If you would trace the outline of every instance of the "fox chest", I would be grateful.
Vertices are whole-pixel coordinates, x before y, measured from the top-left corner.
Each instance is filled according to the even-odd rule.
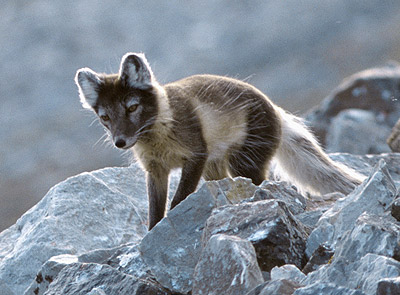
[[[165,170],[169,170],[182,167],[185,160],[186,159],[190,158],[191,154],[188,150],[181,146],[179,143],[172,139],[166,138],[158,138],[158,140],[153,141],[150,143],[143,144],[139,143],[135,145],[133,150],[136,157],[141,163],[147,171],[159,168],[163,168]]]

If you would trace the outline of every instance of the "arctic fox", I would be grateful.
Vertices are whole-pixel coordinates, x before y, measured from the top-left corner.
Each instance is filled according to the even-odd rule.
[[[177,205],[196,189],[201,176],[206,180],[215,180],[230,177],[242,176],[250,178],[254,184],[258,185],[268,177],[268,167],[273,157],[296,185],[307,191],[321,194],[337,191],[347,194],[363,181],[361,176],[349,168],[333,161],[326,155],[300,118],[293,116],[274,104],[260,91],[251,85],[242,81],[226,77],[210,75],[195,75],[162,86],[156,80],[144,54],[128,53],[123,56],[118,74],[99,74],[88,68],[78,70],[75,78],[83,107],[94,111],[108,131],[116,147],[123,149],[132,149],[136,157],[146,172],[149,203],[149,229],[153,228],[165,215],[169,172],[175,168],[183,168],[179,185],[171,204],[171,209]]]

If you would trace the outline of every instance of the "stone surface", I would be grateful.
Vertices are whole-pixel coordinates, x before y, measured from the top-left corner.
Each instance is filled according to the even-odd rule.
[[[237,236],[241,238],[249,240],[255,247],[260,268],[264,271],[269,271],[275,266],[280,266],[286,264],[294,264],[300,268],[304,266],[305,261],[304,258],[305,242],[307,234],[303,226],[293,216],[284,202],[276,200],[266,200],[257,202],[245,203],[235,205],[225,206],[215,209],[210,217],[207,221],[202,238],[203,245],[207,243],[211,236],[220,233]]]
[[[62,254],[81,254],[88,251],[101,248],[112,248],[124,243],[140,241],[147,231],[146,227],[147,213],[147,199],[145,191],[143,174],[137,167],[129,168],[111,168],[89,173],[85,173],[69,179],[52,188],[42,200],[19,219],[16,224],[0,234],[0,278],[17,294],[22,294],[37,274],[41,267],[50,257]],[[27,265],[26,261],[30,261]]]
[[[326,150],[329,152],[340,152],[363,155],[366,154],[379,154],[391,151],[386,142],[386,140],[391,131],[390,127],[386,124],[378,121],[380,119],[371,111],[356,109],[347,109],[342,111],[332,119],[326,135]]]
[[[296,215],[304,212],[306,208],[307,204],[306,198],[302,195],[296,191],[296,188],[287,183],[283,182],[264,181],[260,186],[255,192],[253,196],[246,201],[251,201],[270,200],[272,199],[284,201],[293,215]]]
[[[105,294],[110,295],[170,295],[171,293],[164,289],[158,287],[147,281],[138,279],[126,274],[120,272],[109,266],[90,263],[85,264],[79,263],[74,263],[63,268],[54,281],[50,285],[44,295],[57,295],[61,294],[68,295]]]
[[[202,253],[193,275],[193,285],[192,294],[195,295],[244,294],[263,282],[263,277],[257,262],[256,254],[254,248],[250,242],[236,237],[219,234],[211,237]]]
[[[199,190],[189,196],[175,208],[144,237],[140,245],[140,251],[143,259],[157,279],[162,285],[175,292],[187,293],[191,290],[193,272],[201,253],[202,245],[201,238],[205,223],[214,208],[250,197],[254,192],[256,188],[249,179],[239,178],[232,179],[228,178],[223,180],[207,182],[202,185]]]
[[[307,241],[307,247],[306,251],[308,258],[321,244],[326,243],[329,247],[334,247],[337,240],[341,238],[345,232],[351,229],[360,215],[365,212],[373,214],[383,214],[390,206],[397,193],[396,188],[391,178],[384,162],[380,161],[373,172],[368,179],[353,192],[345,198],[339,199],[332,208],[325,212],[319,220],[316,227],[311,234]]]
[[[321,244],[314,252],[310,258],[306,265],[303,269],[303,273],[307,275],[307,274],[316,270],[321,266],[328,263],[332,258],[334,254],[334,252],[327,246],[323,244]]]
[[[294,295],[347,295],[367,295],[360,290],[356,290],[343,287],[328,283],[317,283],[312,285],[305,287],[297,289],[293,294]]]
[[[287,295],[292,295],[295,290],[300,287],[302,286],[298,284],[298,283],[283,279],[279,279],[279,280],[270,281],[263,284],[254,289],[245,295],[268,295],[272,294]]]
[[[301,283],[306,277],[306,275],[302,272],[294,265],[290,264],[287,264],[280,267],[274,267],[271,271],[271,281],[275,280],[284,279],[294,282]]]
[[[378,283],[376,295],[395,295],[400,294],[400,277],[395,277],[397,278],[386,278],[379,281]]]

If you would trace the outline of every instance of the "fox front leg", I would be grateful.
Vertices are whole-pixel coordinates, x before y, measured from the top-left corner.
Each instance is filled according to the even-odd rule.
[[[195,190],[201,177],[206,161],[207,156],[198,156],[194,158],[187,160],[184,164],[182,169],[182,173],[179,185],[175,195],[171,203],[171,210],[182,201],[190,194]]]
[[[149,222],[149,231],[163,218],[165,214],[166,204],[168,189],[168,171],[158,171],[157,173],[151,172],[147,172],[147,187],[149,203],[149,212],[148,216]]]

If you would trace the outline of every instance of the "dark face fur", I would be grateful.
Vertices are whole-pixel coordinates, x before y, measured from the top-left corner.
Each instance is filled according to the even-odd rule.
[[[158,110],[156,92],[153,86],[153,75],[143,55],[127,54],[123,59],[121,64],[120,73],[113,75],[106,75],[98,74],[87,68],[78,71],[76,77],[76,82],[80,91],[82,106],[91,108],[98,116],[101,122],[107,129],[116,147],[124,149],[131,148],[139,140],[144,137],[154,123]]]

